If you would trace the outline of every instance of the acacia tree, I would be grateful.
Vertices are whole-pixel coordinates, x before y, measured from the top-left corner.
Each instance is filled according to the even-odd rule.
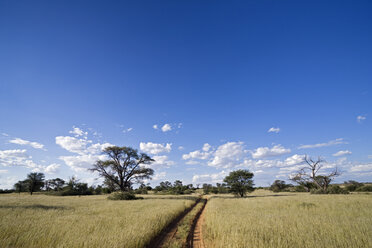
[[[96,162],[90,170],[93,171],[97,171],[105,180],[110,182],[118,187],[122,191],[129,191],[133,183],[138,183],[145,179],[150,179],[154,172],[153,169],[145,167],[144,165],[148,165],[155,161],[151,157],[144,153],[138,153],[138,151],[130,147],[124,147],[112,146],[104,149],[103,153],[110,159],[108,159],[103,161],[101,160],[96,161]]]
[[[24,181],[26,184],[29,191],[32,196],[33,192],[41,190],[42,187],[44,187],[44,181],[45,175],[42,173],[31,173],[27,175],[27,179]]]
[[[236,171],[231,171],[229,175],[225,177],[224,181],[230,188],[231,192],[241,197],[245,197],[244,196],[247,192],[251,192],[254,190],[253,186],[253,182],[252,177],[253,179],[254,174],[248,170],[238,170]]]
[[[289,178],[300,185],[315,185],[316,187],[325,191],[327,191],[328,187],[333,179],[341,174],[339,172],[337,167],[332,171],[325,175],[318,175],[319,169],[323,168],[323,164],[325,161],[320,157],[319,156],[317,160],[314,160],[306,155],[305,154],[304,160],[305,164],[304,167],[299,170],[296,174]]]

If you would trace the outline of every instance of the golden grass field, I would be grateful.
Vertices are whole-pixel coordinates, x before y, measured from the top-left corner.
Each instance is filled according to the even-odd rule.
[[[173,218],[193,204],[195,197],[144,196],[145,200],[125,201],[108,201],[106,196],[58,197],[60,196],[6,194],[8,195],[0,195],[0,247],[33,247],[37,248],[50,247],[143,247],[148,241],[162,230]]]
[[[229,196],[219,196],[211,197],[206,207],[205,222],[203,230],[204,240],[208,247],[226,247],[273,248],[319,248],[324,247],[331,248],[372,248],[372,194],[362,194],[338,195],[312,195],[305,193],[283,193],[275,194],[268,191],[258,190],[246,198],[240,199]]]

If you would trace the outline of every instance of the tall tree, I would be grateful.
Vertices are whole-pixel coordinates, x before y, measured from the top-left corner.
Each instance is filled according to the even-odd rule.
[[[313,184],[318,188],[326,191],[332,180],[336,177],[340,175],[340,173],[337,168],[337,167],[327,174],[323,175],[318,175],[319,171],[323,168],[323,163],[325,162],[320,156],[316,161],[305,155],[304,160],[305,165],[295,174],[290,177],[290,181],[291,180],[301,185],[309,185]]]
[[[44,188],[44,181],[45,175],[42,173],[31,173],[27,175],[27,179],[25,181],[27,185],[29,191],[31,195],[36,191],[40,191],[43,186]]]
[[[65,181],[63,179],[59,178],[57,178],[49,180],[51,184],[52,185],[54,190],[59,191],[62,189],[65,184]]]
[[[19,181],[15,184],[14,185],[15,191],[19,193],[27,191],[27,185],[26,181]]]
[[[247,192],[251,192],[254,190],[253,185],[253,181],[252,179],[254,175],[253,173],[247,170],[239,170],[235,171],[231,171],[229,175],[225,177],[224,181],[230,188],[231,192],[241,197],[244,197]]]
[[[94,167],[89,170],[98,172],[100,176],[118,186],[121,191],[129,191],[133,183],[140,183],[144,179],[150,179],[154,172],[151,168],[145,167],[145,165],[149,165],[154,161],[151,157],[144,153],[138,153],[138,151],[130,147],[124,147],[112,146],[106,148],[103,152],[109,159],[103,161],[99,160],[92,166]]]

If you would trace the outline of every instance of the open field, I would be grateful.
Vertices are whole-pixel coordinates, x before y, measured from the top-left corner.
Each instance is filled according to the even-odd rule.
[[[143,247],[152,238],[156,235],[174,218],[194,203],[195,197],[159,196],[144,196],[145,200],[127,201],[112,201],[106,200],[106,196],[62,197],[39,195],[24,195],[13,194],[9,195],[0,195],[0,247],[128,247]]]
[[[275,194],[260,190],[243,199],[231,198],[231,196],[216,196],[211,198],[207,205],[205,213],[205,224],[203,228],[204,241],[208,247],[244,247],[261,248],[314,247],[343,247],[347,248],[356,247],[372,247],[372,195],[364,194],[338,195],[317,195],[286,193]]]

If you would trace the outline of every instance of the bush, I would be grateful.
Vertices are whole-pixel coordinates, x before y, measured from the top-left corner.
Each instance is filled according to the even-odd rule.
[[[108,197],[109,200],[131,200],[144,199],[141,197],[136,197],[134,193],[130,192],[115,192],[111,194]]]
[[[331,194],[349,194],[349,191],[337,185],[332,185],[334,186],[330,186],[328,190],[328,193]]]
[[[359,188],[364,186],[364,184],[362,183],[360,183],[356,181],[351,180],[346,182],[345,181],[346,186],[345,188],[349,191],[355,191]]]
[[[349,194],[349,191],[346,190],[337,185],[331,185],[327,190],[321,189],[313,189],[309,192],[312,194]]]
[[[300,186],[295,186],[293,189],[294,192],[308,192],[304,186],[302,185],[298,185]]]
[[[358,192],[372,192],[372,185],[367,185],[360,187],[355,190]]]

